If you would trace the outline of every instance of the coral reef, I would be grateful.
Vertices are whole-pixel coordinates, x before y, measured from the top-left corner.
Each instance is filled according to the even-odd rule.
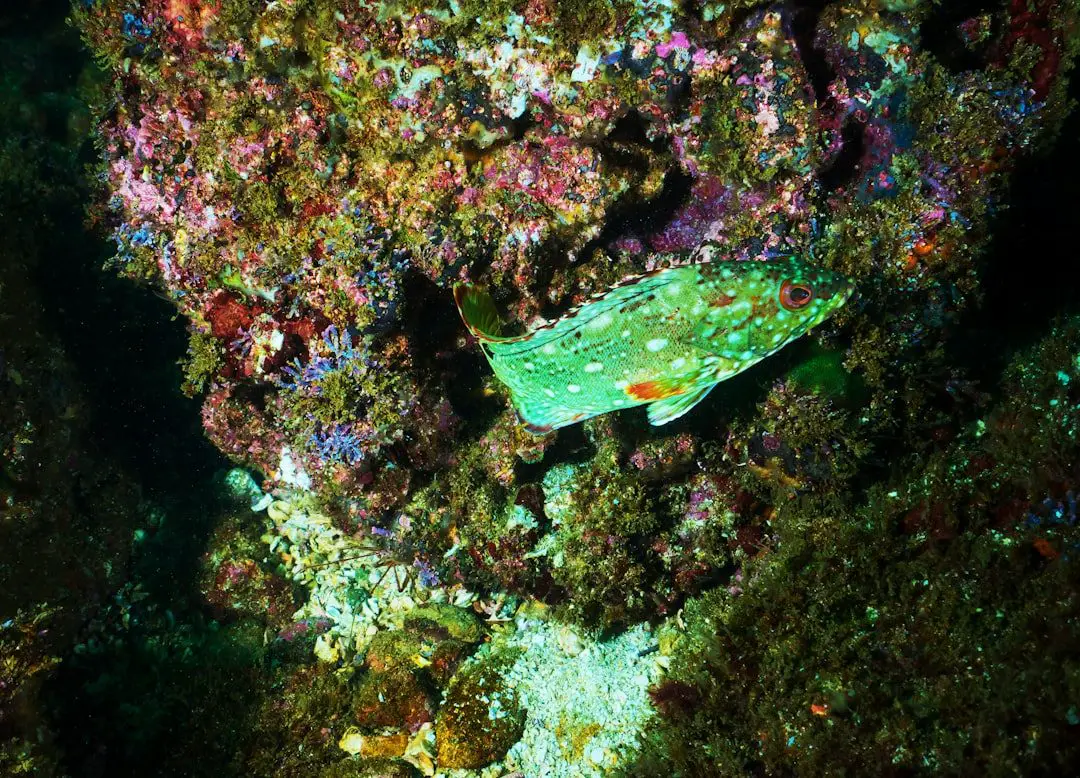
[[[34,133],[96,137],[98,196],[88,216],[115,244],[109,270],[158,294],[188,333],[184,368],[153,376],[202,403],[189,417],[237,468],[186,501],[136,503],[123,479],[79,468],[82,402],[18,272],[0,288],[5,339],[0,352],[0,505],[9,542],[50,550],[4,569],[5,591],[3,711],[44,680],[57,750],[16,736],[0,755],[97,775],[106,757],[140,774],[550,776],[1063,771],[1076,759],[1076,528],[1079,323],[1075,303],[1050,305],[1045,272],[1008,285],[999,240],[1016,176],[1069,128],[1069,73],[1080,45],[1079,3],[1015,0],[949,5],[922,0],[684,3],[665,0],[381,3],[358,0],[75,0],[70,15],[97,63],[81,85],[94,104],[7,111],[25,124],[0,150],[5,212],[27,193],[73,201],[83,190],[20,165],[18,144]],[[686,415],[657,430],[639,408],[616,411],[538,435],[526,429],[454,309],[454,284],[482,284],[515,332],[527,332],[608,290],[625,277],[697,261],[753,263],[787,256],[850,281],[856,294],[822,326],[720,386]],[[142,450],[169,450],[169,425],[149,424]],[[81,342],[116,351],[117,333],[104,322]],[[13,235],[31,248],[49,225],[39,220]],[[111,720],[128,731],[80,730],[72,722]],[[39,575],[37,564],[72,570],[63,579]],[[751,334],[766,315],[749,301]]]
[[[592,452],[593,507],[564,523],[567,546],[523,499],[559,461],[575,436],[531,438],[516,424],[503,387],[490,381],[451,314],[450,287],[459,279],[483,281],[513,318],[526,324],[607,288],[622,275],[695,258],[748,261],[795,253],[854,279],[860,299],[823,328],[821,352],[836,355],[827,370],[772,365],[764,372],[782,382],[755,420],[710,398],[693,412],[693,432],[674,432],[665,443],[712,451],[681,476],[731,477],[727,461],[743,461],[768,490],[837,489],[873,454],[872,440],[921,414],[927,376],[946,374],[942,344],[978,291],[979,260],[1016,159],[1052,142],[1066,112],[1064,72],[1074,57],[1072,4],[1025,14],[1008,4],[970,52],[970,68],[956,68],[949,44],[920,34],[946,17],[926,3],[833,2],[818,10],[780,4],[759,8],[711,5],[693,13],[666,3],[438,5],[293,2],[249,9],[230,3],[103,0],[75,5],[75,19],[99,61],[115,76],[115,109],[99,124],[108,201],[100,217],[115,228],[117,270],[160,288],[190,325],[186,390],[205,393],[202,423],[220,450],[266,477],[265,489],[308,489],[343,512],[338,529],[360,537],[387,530],[440,580],[533,594],[539,585],[599,624],[624,619],[595,600],[626,603],[630,620],[646,615],[648,599],[673,602],[686,591],[671,575],[707,577],[729,563],[724,553],[660,565],[649,540],[677,526],[679,510],[665,515],[646,469],[626,465],[641,436],[639,415],[627,410],[612,425],[619,453]],[[590,514],[619,491],[631,496],[637,529],[619,528]],[[615,546],[627,559],[598,573],[612,588],[598,587],[593,561]],[[957,20],[959,36],[983,17]]]

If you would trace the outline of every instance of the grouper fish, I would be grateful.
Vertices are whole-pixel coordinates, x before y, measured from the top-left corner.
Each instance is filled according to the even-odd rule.
[[[717,261],[669,267],[630,277],[560,317],[520,335],[500,336],[500,320],[491,296],[478,286],[461,283],[454,286],[455,301],[467,328],[476,337],[496,376],[509,388],[511,399],[525,425],[539,434],[620,409],[646,404],[649,423],[661,426],[689,412],[718,383],[751,367],[818,325],[846,302],[854,287],[846,277],[814,266],[796,257],[763,261]]]

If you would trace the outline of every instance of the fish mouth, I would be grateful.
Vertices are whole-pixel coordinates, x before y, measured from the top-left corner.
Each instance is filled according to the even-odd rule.
[[[841,305],[846,304],[846,302],[854,296],[856,289],[854,282],[850,280],[845,279],[842,283],[841,289],[839,293],[839,299],[838,304]]]
[[[843,276],[837,276],[830,280],[828,287],[830,293],[824,296],[828,303],[830,308],[834,310],[842,306],[854,295],[856,287],[854,281]]]

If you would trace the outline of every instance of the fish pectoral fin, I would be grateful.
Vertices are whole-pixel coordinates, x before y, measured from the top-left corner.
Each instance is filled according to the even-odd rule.
[[[694,388],[684,393],[654,401],[647,406],[647,414],[649,423],[654,426],[660,426],[668,423],[682,416],[688,412],[695,406],[715,387],[716,383],[706,384],[706,385]]]

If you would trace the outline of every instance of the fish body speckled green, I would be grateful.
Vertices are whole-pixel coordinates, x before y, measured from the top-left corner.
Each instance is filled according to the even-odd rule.
[[[518,413],[530,429],[542,433],[611,411],[646,404],[650,424],[662,425],[687,413],[718,383],[763,360],[826,319],[850,297],[853,284],[846,278],[793,257],[769,261],[709,262],[664,268],[630,278],[556,319],[519,336],[500,337],[498,317],[489,294],[472,285],[458,284],[453,291],[464,322],[480,343],[497,377],[507,386]]]

